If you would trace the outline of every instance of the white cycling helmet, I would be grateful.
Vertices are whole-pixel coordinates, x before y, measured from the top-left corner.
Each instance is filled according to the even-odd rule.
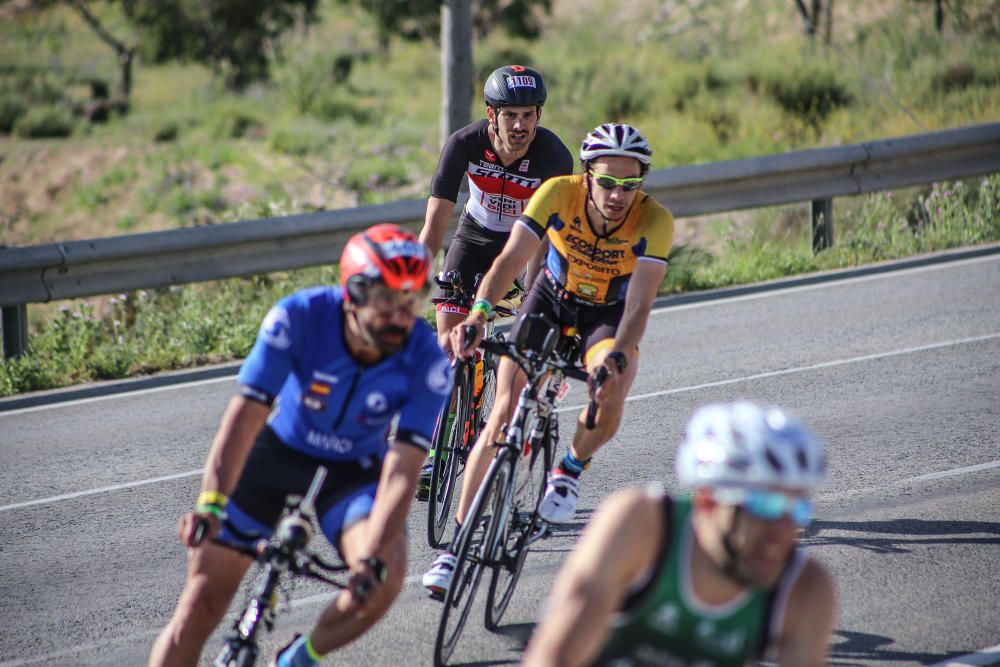
[[[826,463],[820,439],[803,423],[776,407],[763,407],[750,402],[743,401],[727,404],[712,404],[698,409],[688,423],[685,440],[680,444],[676,464],[681,484],[692,487],[771,487],[808,492],[825,481]]]
[[[642,134],[635,128],[628,124],[616,123],[606,123],[597,127],[587,134],[582,143],[580,153],[580,161],[585,164],[591,160],[605,156],[620,156],[631,157],[638,160],[642,164],[648,166],[651,162],[652,151]]]

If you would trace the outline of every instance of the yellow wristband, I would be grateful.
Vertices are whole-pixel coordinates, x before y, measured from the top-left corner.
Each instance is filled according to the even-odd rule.
[[[196,505],[212,505],[224,508],[228,501],[228,497],[223,493],[216,491],[202,491],[198,497]]]

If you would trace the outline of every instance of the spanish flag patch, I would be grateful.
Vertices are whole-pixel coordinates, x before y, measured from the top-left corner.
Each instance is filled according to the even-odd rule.
[[[309,387],[309,393],[325,396],[329,396],[331,390],[330,385],[324,383],[318,382],[312,382]]]

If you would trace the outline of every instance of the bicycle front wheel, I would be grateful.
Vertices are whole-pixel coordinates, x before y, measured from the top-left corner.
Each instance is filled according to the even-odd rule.
[[[433,447],[435,451],[428,498],[427,527],[428,544],[434,548],[442,547],[456,491],[460,486],[460,469],[464,466],[465,448],[473,443],[464,442],[471,436],[469,428],[472,417],[472,386],[468,364],[462,364],[456,374],[454,387],[435,434]],[[449,411],[453,408],[455,417],[449,425]]]
[[[509,483],[513,472],[513,460],[508,450],[502,449],[493,461],[478,492],[464,524],[459,533],[454,551],[457,561],[452,583],[445,597],[435,645],[434,662],[436,666],[446,665],[454,651],[469,614],[484,568],[490,566],[498,540],[499,526],[504,509],[508,504]]]
[[[236,662],[237,667],[252,667],[255,665],[257,657],[257,650],[252,647],[243,647],[238,654]]]
[[[533,443],[530,452],[521,454],[528,457],[519,470],[515,485],[522,490],[515,495],[498,540],[495,552],[495,565],[489,586],[485,614],[485,627],[492,631],[497,629],[512,597],[528,551],[528,540],[535,532],[538,526],[537,511],[545,488],[547,473],[551,467],[552,460],[549,423],[541,428],[542,437]]]
[[[217,657],[212,663],[213,667],[253,667],[256,662],[258,652],[255,646],[247,645],[236,647],[227,642],[220,651]]]

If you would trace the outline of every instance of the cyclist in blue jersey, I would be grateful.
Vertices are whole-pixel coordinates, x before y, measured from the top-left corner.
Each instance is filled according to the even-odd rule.
[[[385,223],[353,236],[341,256],[341,286],[305,289],[279,301],[264,318],[255,345],[238,373],[239,394],[230,401],[209,453],[195,510],[181,518],[178,536],[189,549],[189,574],[174,615],[153,645],[149,665],[195,665],[206,639],[220,621],[252,560],[236,551],[199,539],[199,526],[208,525],[207,536],[233,540],[248,534],[271,535],[288,493],[304,493],[319,464],[330,470],[315,505],[319,526],[352,570],[354,580],[376,583],[363,599],[346,589],[321,614],[312,631],[298,637],[278,655],[274,664],[283,667],[313,665],[325,654],[357,638],[382,617],[402,587],[406,569],[405,519],[436,420],[451,386],[450,366],[430,327],[419,317],[427,301],[431,255],[412,233]],[[393,443],[386,441],[391,419],[399,416]]]
[[[704,406],[692,416],[675,460],[682,485],[695,489],[692,495],[669,496],[659,487],[618,491],[601,505],[558,577],[545,615],[526,649],[525,667],[599,665],[626,667],[645,665],[737,666],[764,659],[792,667],[818,667],[824,665],[835,622],[835,585],[827,569],[797,548],[797,537],[812,518],[811,492],[826,477],[822,445],[811,430],[781,409],[742,402]]]

